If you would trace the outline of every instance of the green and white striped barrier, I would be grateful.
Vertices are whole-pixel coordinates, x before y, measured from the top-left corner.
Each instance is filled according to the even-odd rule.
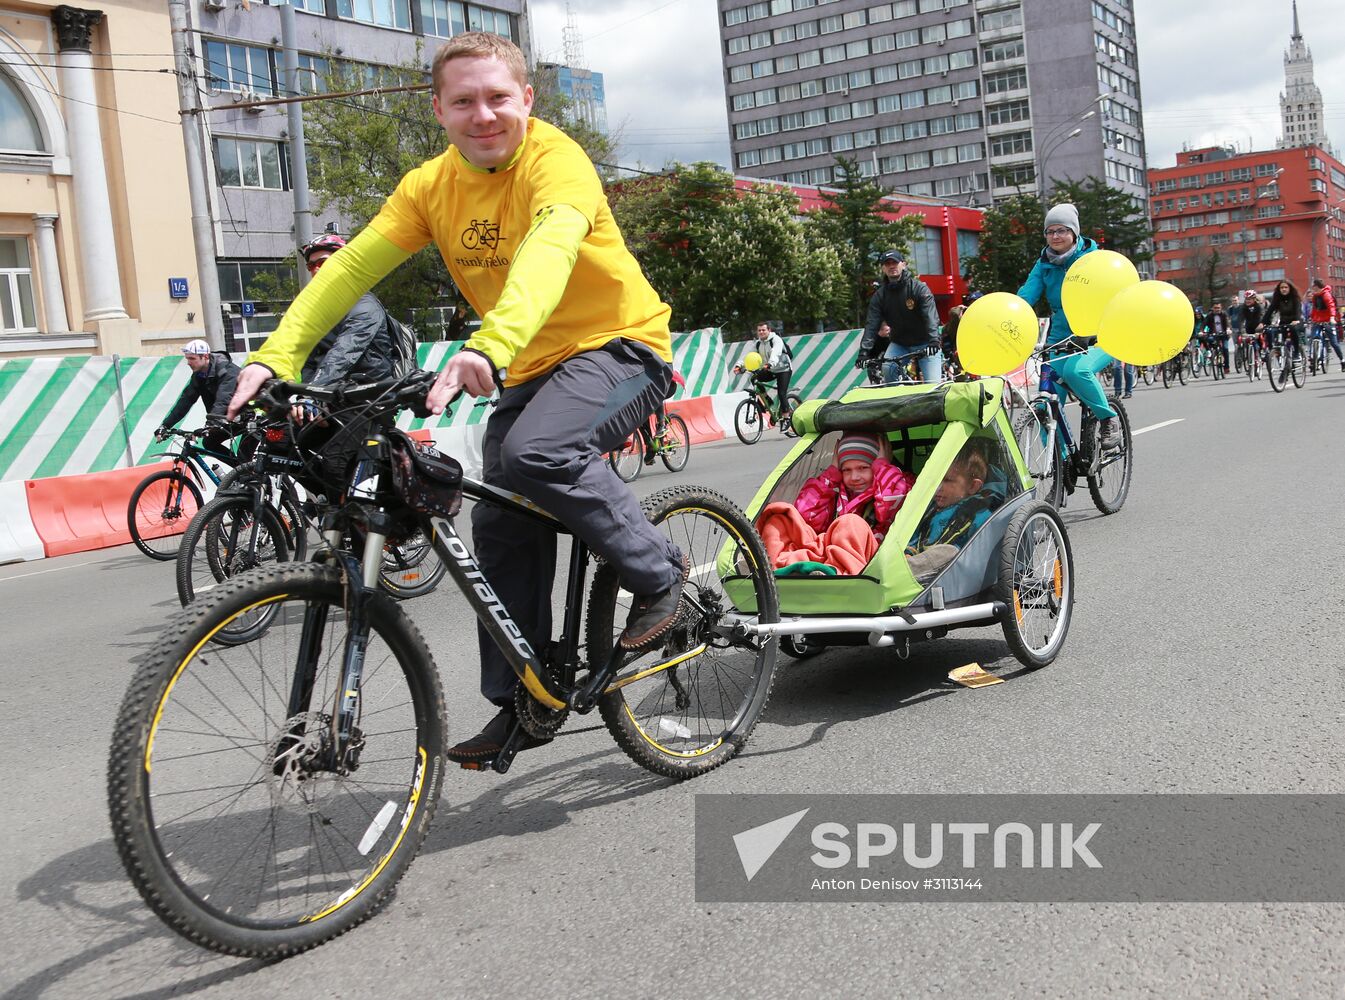
[[[154,441],[153,432],[187,383],[190,372],[181,356],[135,358],[79,357],[0,360],[0,481],[19,481],[110,470],[154,461],[167,447]],[[850,330],[785,338],[795,353],[793,387],[806,398],[838,396],[860,382],[853,361],[859,332]],[[729,370],[751,347],[751,341],[725,344],[718,328],[674,334],[674,363],[688,383],[678,398],[722,395],[738,391],[745,382]],[[450,416],[419,419],[404,413],[398,423],[407,430],[470,427],[488,419],[490,407],[459,405]],[[438,371],[461,346],[459,341],[419,345],[418,362],[422,368]],[[199,403],[181,424],[196,427],[205,419]]]

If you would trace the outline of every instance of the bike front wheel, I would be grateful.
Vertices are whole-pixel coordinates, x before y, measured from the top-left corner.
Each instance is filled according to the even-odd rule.
[[[630,435],[620,448],[609,453],[607,457],[609,464],[623,482],[630,483],[640,476],[643,466],[644,453],[641,435],[636,431]]]
[[[1047,405],[1038,403],[1027,407],[1013,426],[1015,437],[1029,474],[1035,481],[1033,496],[1057,508],[1063,500],[1064,487],[1059,450],[1058,431],[1050,425]]]
[[[1091,496],[1098,509],[1105,514],[1116,513],[1124,503],[1130,486],[1133,467],[1133,441],[1127,412],[1119,400],[1109,400],[1121,429],[1120,448],[1107,452],[1101,451],[1100,440],[1093,441],[1095,460],[1086,478]]]
[[[357,925],[377,911],[417,854],[436,807],[443,768],[444,704],[436,669],[418,631],[387,596],[375,594],[364,605],[369,634],[359,683],[349,688],[343,667],[353,627],[339,569],[295,563],[269,567],[233,579],[173,620],[132,678],[115,724],[108,771],[109,807],[116,846],[130,878],[150,907],[175,931],[201,946],[232,955],[277,959],[315,946]],[[260,605],[278,608],[273,629],[245,647],[210,647],[206,640]],[[338,733],[337,718],[348,720],[348,732]]]
[[[193,481],[176,468],[154,473],[139,484],[131,495],[128,506],[127,521],[130,537],[138,549],[149,558],[161,561],[171,561],[177,556],[184,531],[203,505],[202,493]]]
[[[778,642],[773,638],[735,637],[728,618],[736,609],[767,625],[779,620],[775,581],[759,536],[744,514],[727,498],[701,487],[674,487],[647,498],[642,505],[646,513],[687,558],[690,568],[681,603],[681,617],[658,649],[624,654],[618,674],[599,701],[599,712],[620,748],[641,766],[661,775],[681,779],[694,777],[722,765],[741,750],[767,705],[774,679]],[[605,562],[597,569],[590,591],[586,623],[586,649],[590,665],[604,664],[613,652],[616,637],[625,625],[633,597],[620,586],[615,569]]]
[[[1305,385],[1308,375],[1307,361],[1305,355],[1301,352],[1297,352],[1288,364],[1290,376],[1296,388],[1301,388]]]
[[[1270,351],[1267,357],[1266,365],[1270,386],[1273,392],[1278,393],[1282,392],[1286,386],[1288,375],[1284,351],[1278,348]]]
[[[760,440],[764,429],[764,421],[762,413],[755,401],[751,399],[741,401],[735,410],[734,419],[734,426],[736,435],[742,443],[749,445],[753,444]]]
[[[686,421],[679,415],[669,413],[663,434],[660,436],[661,444],[659,456],[666,468],[671,472],[680,472],[687,465],[691,446],[689,430]]]

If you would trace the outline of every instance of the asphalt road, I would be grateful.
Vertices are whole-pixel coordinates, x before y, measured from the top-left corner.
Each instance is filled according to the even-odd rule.
[[[699,904],[693,899],[693,795],[732,792],[1345,792],[1340,503],[1345,493],[1345,375],[1333,374],[1280,396],[1244,380],[1139,389],[1129,408],[1139,435],[1131,497],[1118,515],[1102,518],[1077,494],[1066,510],[1079,584],[1075,618],[1063,656],[1047,670],[1021,674],[996,629],[957,633],[900,662],[888,650],[837,650],[783,669],[767,716],[737,761],[684,785],[652,777],[629,761],[602,731],[576,733],[520,758],[507,777],[451,771],[428,842],[387,910],[353,932],[310,953],[273,965],[216,957],[178,939],[147,910],[126,879],[108,833],[103,776],[112,721],[131,671],[175,605],[171,564],[150,563],[129,547],[0,568],[0,623],[6,755],[0,985],[6,997],[144,997],[817,996],[1341,996],[1345,988],[1345,904]],[[490,712],[476,693],[473,630],[460,600],[443,592],[407,605],[428,639],[444,678],[453,739],[474,733]],[[682,480],[708,483],[744,503],[787,445],[769,438],[751,449],[729,442],[696,448]],[[1005,684],[969,690],[945,682],[946,671],[972,660],[1008,678]],[[636,483],[644,493],[676,480],[662,470]]]

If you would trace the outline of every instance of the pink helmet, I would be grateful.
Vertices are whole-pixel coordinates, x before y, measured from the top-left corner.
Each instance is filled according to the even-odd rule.
[[[346,240],[341,236],[334,234],[322,234],[300,248],[300,252],[307,264],[312,254],[320,250],[324,250],[330,253],[346,246]]]

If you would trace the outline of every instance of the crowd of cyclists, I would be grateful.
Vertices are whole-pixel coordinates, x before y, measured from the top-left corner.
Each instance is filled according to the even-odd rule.
[[[1304,296],[1290,280],[1281,279],[1267,296],[1250,289],[1231,296],[1225,311],[1224,303],[1216,300],[1207,312],[1197,303],[1193,303],[1196,318],[1192,339],[1216,354],[1225,375],[1232,371],[1231,349],[1237,337],[1254,338],[1254,346],[1265,362],[1276,349],[1288,350],[1295,359],[1307,357],[1310,341],[1321,340],[1321,360],[1328,363],[1327,348],[1333,351],[1341,372],[1345,372],[1345,355],[1340,344],[1343,333],[1340,313],[1331,286],[1319,277],[1312,280]]]

